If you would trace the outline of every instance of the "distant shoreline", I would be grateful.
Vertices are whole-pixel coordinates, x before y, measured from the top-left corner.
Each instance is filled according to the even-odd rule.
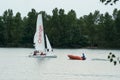
[[[93,47],[88,47],[76,48],[59,48],[55,47],[52,49],[95,49],[93,50],[98,49],[103,50],[101,49],[110,50],[120,50],[119,48],[105,48]],[[34,47],[6,47],[0,46],[0,48],[29,48],[34,49]]]

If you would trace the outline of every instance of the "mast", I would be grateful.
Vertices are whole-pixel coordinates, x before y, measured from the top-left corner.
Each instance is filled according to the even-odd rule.
[[[47,51],[47,44],[45,34],[46,36],[45,31],[45,26],[43,26],[44,31],[43,32],[44,36],[44,40],[45,52]],[[41,15],[43,21],[43,17],[41,13]]]
[[[47,51],[47,43],[45,35],[46,35],[44,31],[44,37],[45,49],[46,53]]]

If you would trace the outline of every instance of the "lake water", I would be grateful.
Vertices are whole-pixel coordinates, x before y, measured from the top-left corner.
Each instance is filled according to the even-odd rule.
[[[0,48],[0,80],[120,80],[120,64],[114,66],[114,64],[104,60],[102,59],[107,59],[109,52],[111,52],[115,54],[120,57],[120,50],[106,50],[88,49],[54,49],[54,51],[58,57],[56,58],[44,58],[46,59],[32,58],[28,57],[28,55],[35,49],[25,48]],[[69,54],[82,55],[80,54],[85,53],[87,60],[83,61],[77,60],[68,60],[70,59],[66,56]]]

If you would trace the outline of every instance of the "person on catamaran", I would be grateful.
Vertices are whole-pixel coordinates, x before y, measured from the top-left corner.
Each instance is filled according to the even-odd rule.
[[[83,52],[82,55],[82,60],[86,60],[85,54]]]
[[[34,56],[37,55],[38,50],[37,52],[36,49],[33,54]]]
[[[47,52],[49,52],[49,49],[47,49]]]
[[[40,55],[47,55],[44,53],[42,51]]]

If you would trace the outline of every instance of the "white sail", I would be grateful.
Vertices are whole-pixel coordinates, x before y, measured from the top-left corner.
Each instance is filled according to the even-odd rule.
[[[43,15],[39,14],[37,19],[36,28],[36,32],[34,36],[34,41],[35,45],[34,45],[36,50],[41,51],[45,51],[45,47],[44,36],[44,30],[43,25],[42,16]]]
[[[50,51],[52,51],[52,48],[48,38],[47,35],[45,35],[46,39],[46,44],[48,53]]]

